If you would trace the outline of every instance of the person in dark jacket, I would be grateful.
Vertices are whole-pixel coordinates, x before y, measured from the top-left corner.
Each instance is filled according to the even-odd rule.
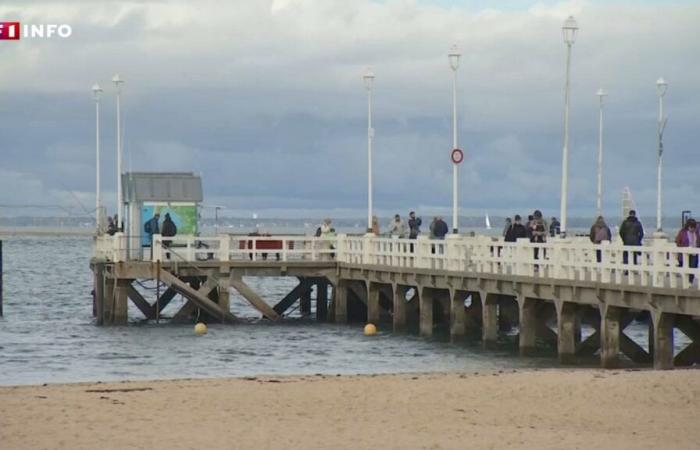
[[[148,235],[152,246],[153,235],[160,234],[160,230],[159,223],[160,213],[155,213],[153,217],[148,221],[144,225],[144,230]]]
[[[624,245],[631,246],[641,246],[644,234],[642,223],[636,218],[636,210],[630,210],[627,218],[623,222],[620,227],[619,233]],[[624,251],[623,254],[623,263],[628,264],[628,252]],[[636,266],[639,252],[634,252],[634,263]]]
[[[415,212],[411,211],[409,214],[408,227],[409,225],[409,239],[416,239],[420,232],[420,227],[422,224],[422,220],[420,217],[416,218]]]
[[[444,239],[447,234],[449,230],[447,225],[445,221],[443,220],[441,216],[437,216],[433,222],[431,231],[435,239]]]
[[[506,233],[505,240],[507,242],[516,242],[520,238],[528,238],[528,233],[526,228],[521,222],[521,215],[515,215],[512,225],[509,228]]]
[[[549,227],[549,231],[550,237],[554,237],[560,234],[561,232],[561,226],[560,222],[555,218],[557,217],[552,217],[552,219]]]
[[[177,228],[175,223],[173,222],[169,213],[165,213],[165,218],[163,223],[161,232],[162,236],[166,237],[170,237],[175,236],[177,232]],[[172,241],[170,240],[164,240],[163,243],[165,247],[169,247]]]
[[[685,247],[696,248],[700,247],[700,232],[698,228],[696,220],[690,217],[683,228],[678,233],[675,239],[675,242],[678,247]],[[692,254],[692,253],[687,256],[688,264],[690,268],[698,268],[698,253]],[[683,254],[678,255],[679,264],[682,268],[684,265],[684,258]],[[692,283],[694,279],[694,275],[689,275],[690,281]]]
[[[118,231],[117,225],[113,218],[109,215],[108,218],[107,233],[112,236]]]

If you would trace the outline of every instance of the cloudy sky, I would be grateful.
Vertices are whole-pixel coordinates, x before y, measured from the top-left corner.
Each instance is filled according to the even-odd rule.
[[[362,216],[366,206],[366,94],[360,77],[369,65],[375,71],[375,207],[383,215],[415,208],[425,214],[449,212],[451,205],[451,73],[446,55],[455,42],[463,52],[459,70],[459,141],[467,156],[460,175],[460,206],[464,214],[527,212],[539,207],[548,215],[559,215],[565,47],[561,35],[562,20],[573,13],[581,30],[573,51],[569,215],[591,216],[595,211],[598,110],[596,92],[601,85],[609,92],[606,108],[604,203],[608,215],[618,216],[621,189],[628,185],[643,215],[654,216],[656,196],[656,79],[661,75],[670,83],[664,104],[669,117],[665,140],[665,215],[677,216],[683,208],[698,210],[700,128],[700,2],[683,1],[519,1],[377,0],[123,1],[54,1],[2,0],[0,21],[71,24],[71,38],[0,41],[0,204],[57,204],[76,212],[94,207],[94,106],[89,88],[97,81],[105,88],[102,104],[103,190],[110,211],[115,204],[115,94],[109,80],[117,71],[125,80],[123,99],[126,168],[151,171],[180,170],[202,172],[207,204],[226,206],[231,216]],[[3,206],[0,215],[24,212]]]

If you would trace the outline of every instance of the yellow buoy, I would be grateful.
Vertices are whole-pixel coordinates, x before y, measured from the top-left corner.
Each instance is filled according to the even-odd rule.
[[[194,332],[198,335],[203,335],[207,333],[208,331],[207,326],[206,324],[202,322],[198,322],[195,326],[194,328]]]
[[[364,334],[367,336],[372,336],[376,334],[377,333],[377,329],[375,325],[371,323],[369,323],[365,325],[364,330]]]

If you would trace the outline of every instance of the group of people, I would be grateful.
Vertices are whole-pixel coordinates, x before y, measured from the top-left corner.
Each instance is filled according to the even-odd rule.
[[[415,239],[421,234],[422,218],[416,216],[415,211],[410,211],[408,217],[407,223],[405,223],[399,214],[396,214],[393,219],[388,225],[388,230],[387,234],[393,237]],[[441,216],[435,216],[429,226],[429,237],[432,239],[443,239],[447,235],[449,230],[447,225]],[[382,234],[377,217],[373,215],[372,224],[372,233],[378,236]]]
[[[173,221],[169,213],[166,213],[162,226],[159,222],[160,218],[160,213],[156,212],[152,218],[144,224],[144,231],[148,236],[152,246],[153,236],[159,234],[165,237],[171,237],[177,235],[177,226]],[[172,241],[168,240],[164,240],[162,245],[169,247]]]

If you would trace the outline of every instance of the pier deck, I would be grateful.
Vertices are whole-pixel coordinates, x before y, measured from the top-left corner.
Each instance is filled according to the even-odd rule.
[[[177,293],[189,300],[172,319],[186,320],[193,315],[226,322],[237,321],[230,311],[229,289],[233,288],[266,318],[277,321],[297,301],[303,314],[310,314],[314,300],[317,319],[339,322],[367,321],[399,331],[414,328],[423,336],[432,336],[435,326],[446,326],[453,341],[476,335],[486,347],[497,345],[502,328],[518,329],[520,353],[527,356],[542,344],[556,347],[561,363],[572,363],[585,356],[599,355],[603,368],[631,362],[662,368],[700,363],[700,303],[699,270],[688,263],[698,249],[677,248],[674,243],[658,240],[648,246],[630,247],[607,243],[598,246],[579,239],[560,240],[538,245],[525,241],[508,243],[485,237],[452,237],[443,241],[339,236],[328,239],[296,236],[250,237],[224,235],[213,237],[176,236],[167,247],[160,236],[154,236],[153,249],[130,248],[127,237],[119,233],[114,236],[97,236],[92,267],[96,276],[97,324],[126,324],[129,297],[147,319],[158,319],[160,312]],[[300,283],[274,305],[269,305],[244,282],[243,277],[295,276]],[[623,330],[644,311],[649,314],[649,343],[644,348],[627,336]],[[131,285],[135,279],[154,279],[168,287],[150,302]],[[679,352],[674,352],[674,330],[680,330],[692,342]],[[583,339],[582,323],[596,330]]]

